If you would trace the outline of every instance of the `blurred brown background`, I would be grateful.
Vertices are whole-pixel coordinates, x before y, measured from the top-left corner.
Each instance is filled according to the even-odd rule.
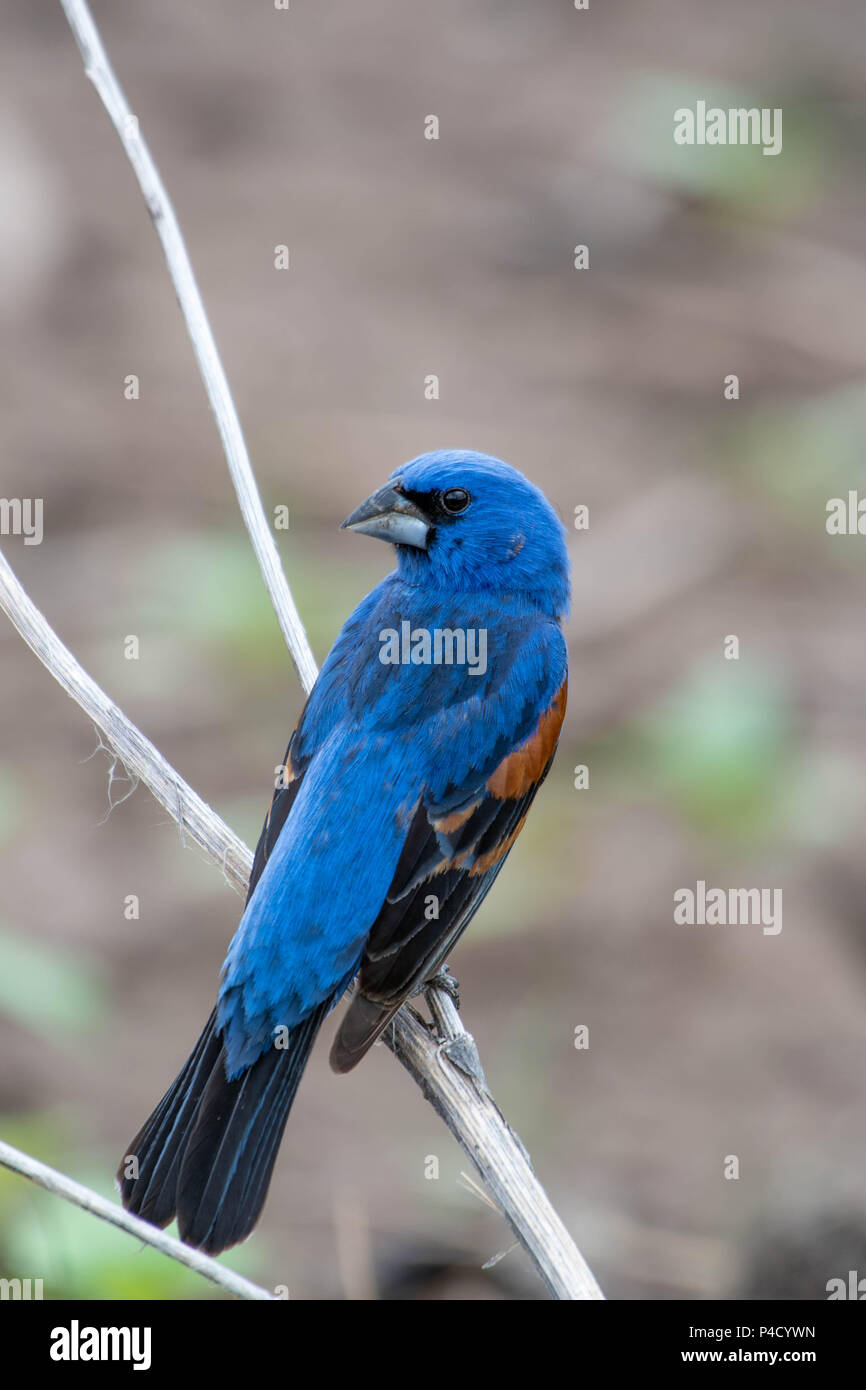
[[[864,1149],[866,538],[826,535],[826,500],[865,486],[866,20],[859,2],[595,0],[583,14],[565,0],[293,4],[126,2],[93,6],[114,65],[175,202],[268,505],[292,508],[283,562],[320,660],[352,607],[390,566],[385,549],[337,532],[339,521],[401,461],[434,447],[469,446],[504,457],[542,485],[568,522],[578,504],[590,506],[590,531],[572,533],[571,703],[558,759],[509,867],[452,962],[493,1091],[610,1297],[825,1297],[826,1280],[866,1269]],[[4,0],[0,54],[0,395],[0,495],[44,498],[44,544],[4,538],[4,552],[62,638],[180,772],[251,842],[301,698],[250,551],[153,227],[57,4]],[[108,762],[91,727],[3,620],[0,624],[0,1133],[106,1193],[124,1146],[185,1057],[208,1011],[241,904],[141,788],[108,816]],[[346,1080],[330,1075],[324,1036],[299,1093],[260,1231],[228,1262],[296,1297],[537,1298],[543,1291],[519,1249],[482,1274],[511,1233],[459,1177],[470,1165],[384,1048]],[[208,1296],[200,1281],[8,1174],[0,1174],[0,1274],[44,1277],[46,1296]],[[696,102],[784,109],[783,152],[676,147],[672,112]],[[673,891],[700,878],[715,886],[782,888],[784,928],[674,926]],[[590,269],[572,268],[575,244],[589,245]],[[740,376],[740,400],[723,399],[726,374]],[[292,268],[274,270],[274,246],[286,243]],[[726,635],[740,637],[740,661],[723,659]],[[573,789],[575,765],[590,767],[589,790]],[[140,377],[140,400],[123,399],[127,374]],[[440,400],[424,400],[427,374],[440,376]],[[126,635],[140,637],[140,660],[124,660]],[[424,140],[426,115],[439,116],[440,140]],[[140,897],[140,920],[123,916],[128,894]],[[740,1179],[724,1179],[726,1155],[739,1157]]]

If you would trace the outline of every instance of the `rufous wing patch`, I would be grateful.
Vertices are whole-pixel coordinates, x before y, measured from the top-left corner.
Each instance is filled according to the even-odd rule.
[[[526,819],[526,812],[514,828],[502,841],[476,860],[468,871],[470,877],[476,877],[485,874],[504,858],[514,844],[520,834]]]
[[[451,835],[461,828],[470,818],[480,803],[475,801],[463,809],[451,813],[432,821],[432,825],[437,832],[444,835]]]
[[[563,682],[550,706],[541,716],[534,732],[516,749],[501,762],[486,783],[489,792],[500,800],[516,799],[526,794],[540,779],[555,749],[565,714],[567,695],[567,678]]]

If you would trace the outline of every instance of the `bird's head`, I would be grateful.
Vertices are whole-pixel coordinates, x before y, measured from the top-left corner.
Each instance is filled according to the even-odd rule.
[[[557,618],[565,615],[569,605],[569,576],[564,527],[544,495],[518,471],[498,459],[469,450],[443,450],[422,455],[394,471],[387,484],[362,503],[345,521],[342,527],[391,542],[396,546],[399,572],[406,582],[463,591],[487,589],[522,595]]]

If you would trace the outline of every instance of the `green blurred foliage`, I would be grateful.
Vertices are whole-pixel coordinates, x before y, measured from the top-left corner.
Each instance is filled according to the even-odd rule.
[[[185,640],[192,637],[233,662],[249,662],[267,667],[286,665],[285,647],[246,532],[240,525],[228,532],[185,536],[163,542],[147,556],[139,616],[143,628],[151,627]],[[309,636],[315,648],[327,650],[342,623],[366,591],[359,583],[354,554],[324,564],[321,549],[288,533],[284,566]],[[371,568],[370,588],[378,577]]]
[[[665,185],[686,197],[711,201],[723,206],[756,212],[779,219],[811,205],[819,197],[835,136],[835,127],[820,105],[807,104],[791,91],[770,101],[763,86],[759,93],[720,83],[717,78],[692,74],[638,74],[622,93],[609,133],[607,153],[612,164],[626,164],[630,172]],[[678,145],[674,139],[674,113],[682,107],[695,111],[698,101],[704,101],[707,108],[783,108],[782,148],[778,155],[763,155],[761,145]]]
[[[164,1255],[135,1241],[132,1237],[6,1169],[0,1167],[0,1277],[42,1279],[44,1299],[206,1299],[223,1296],[215,1285]],[[116,1201],[118,1196],[106,1177],[115,1163],[77,1156],[61,1118],[47,1112],[37,1116],[0,1116],[0,1129],[8,1143],[55,1166],[109,1200]],[[223,1257],[229,1266],[248,1275],[255,1261],[248,1251],[234,1250]]]
[[[203,675],[213,683],[214,699],[221,702],[232,692],[273,688],[275,680],[283,681],[287,697],[301,696],[294,671],[247,535],[240,522],[234,530],[161,538],[141,557],[132,597],[114,617],[114,627],[139,636],[142,660],[128,661],[118,640],[105,644],[95,660],[105,679],[121,698],[174,700],[187,684],[201,686]],[[321,536],[289,534],[281,543],[284,550],[284,568],[313,650],[321,660],[348,615],[382,576],[385,566],[366,550],[360,557],[349,539],[335,537],[335,554],[323,559]]]
[[[81,1033],[91,1030],[105,1014],[106,1000],[102,977],[95,963],[79,950],[73,951],[22,933],[0,922],[0,958],[4,962],[0,974],[0,1012],[36,1033],[50,1037],[59,1031]]]
[[[697,829],[735,841],[763,842],[780,834],[789,822],[787,802],[792,774],[793,732],[783,683],[770,672],[739,660],[695,668],[681,685],[657,707],[639,719],[632,730],[637,765],[645,776]]]
[[[734,477],[740,491],[771,497],[791,521],[798,522],[816,536],[826,537],[826,502],[832,497],[846,498],[850,488],[866,497],[866,455],[862,446],[866,431],[866,393],[860,385],[827,393],[823,397],[799,403],[780,401],[777,406],[756,408],[736,417],[725,437],[720,461]],[[842,543],[847,538],[834,538],[825,555],[843,566],[863,564],[858,548]]]
[[[193,641],[215,655],[225,655],[244,665],[274,666],[281,656],[282,642],[247,535],[239,527],[237,531],[173,537],[157,544],[143,560],[143,582],[138,586],[139,600],[132,620],[143,634],[153,631],[172,644],[187,646]]]

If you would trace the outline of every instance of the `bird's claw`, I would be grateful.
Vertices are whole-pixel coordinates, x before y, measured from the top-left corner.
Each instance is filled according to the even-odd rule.
[[[449,970],[447,965],[443,965],[437,973],[425,984],[424,989],[441,990],[449,995],[458,1011],[460,1006],[459,983]]]

